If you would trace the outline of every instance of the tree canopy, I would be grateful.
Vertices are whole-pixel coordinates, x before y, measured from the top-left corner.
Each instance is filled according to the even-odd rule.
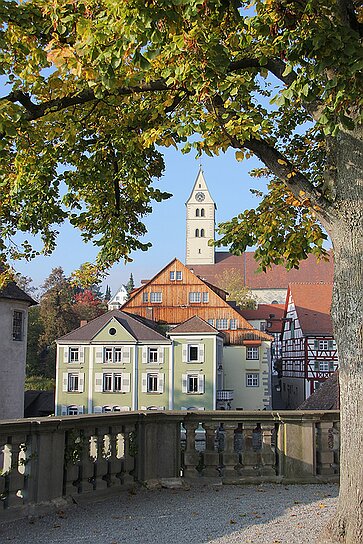
[[[153,180],[164,172],[160,147],[172,145],[213,155],[235,147],[237,161],[254,154],[265,163],[267,170],[254,173],[272,175],[270,191],[253,217],[255,236],[241,226],[244,215],[221,227],[222,243],[233,243],[236,253],[252,242],[264,247],[257,252],[262,264],[285,261],[293,267],[311,251],[321,255],[323,235],[316,218],[329,230],[331,208],[336,199],[334,183],[335,167],[329,153],[341,131],[352,130],[360,118],[361,68],[359,36],[362,16],[360,2],[352,0],[255,0],[251,2],[230,0],[131,0],[85,0],[81,2],[32,0],[22,3],[0,0],[1,33],[0,38],[1,71],[10,91],[0,100],[0,176],[4,198],[1,203],[2,252],[13,257],[33,257],[37,252],[28,240],[20,247],[11,243],[17,231],[41,235],[44,253],[50,253],[56,245],[57,225],[67,220],[100,248],[96,265],[103,270],[122,257],[128,259],[131,249],[147,249],[149,244],[139,241],[146,230],[141,218],[151,211],[153,202],[170,196],[154,188]]]

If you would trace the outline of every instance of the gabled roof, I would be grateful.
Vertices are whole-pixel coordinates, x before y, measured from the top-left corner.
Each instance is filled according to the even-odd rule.
[[[339,378],[339,374],[337,370],[309,397],[298,407],[298,410],[340,410]]]
[[[180,324],[173,328],[168,334],[169,337],[175,334],[205,333],[212,334],[221,335],[218,330],[203,319],[196,315],[192,317]]]
[[[263,320],[268,322],[267,329],[269,333],[280,333],[282,329],[282,319],[284,315],[285,304],[258,304],[257,309],[239,309],[240,313],[249,321],[258,320]]]
[[[59,342],[66,342],[91,341],[112,319],[116,319],[122,327],[138,341],[156,341],[162,343],[169,343],[169,340],[161,334],[150,327],[141,322],[138,317],[132,315],[118,310],[112,310],[94,319],[85,325],[74,330],[58,339]]]
[[[333,335],[333,330],[332,323],[330,314],[332,297],[332,283],[291,283],[289,287],[286,302],[286,310],[290,293],[294,303],[302,330],[305,336],[320,335]]]
[[[237,269],[243,278],[244,285],[252,289],[265,289],[278,288],[287,289],[288,284],[292,282],[318,282],[320,281],[329,283],[333,281],[333,257],[331,251],[329,261],[317,261],[314,255],[309,255],[307,259],[301,262],[299,269],[286,270],[285,266],[279,265],[273,265],[272,268],[264,272],[258,272],[258,262],[254,259],[255,251],[245,252],[239,256],[233,255],[228,252],[215,252],[215,264],[207,265],[188,265],[189,268],[202,278],[213,284],[218,285],[218,277],[226,270]]]
[[[0,290],[0,298],[3,298],[23,301],[29,303],[29,305],[36,305],[37,303],[33,298],[20,288],[15,284],[17,283],[10,281],[4,288]]]

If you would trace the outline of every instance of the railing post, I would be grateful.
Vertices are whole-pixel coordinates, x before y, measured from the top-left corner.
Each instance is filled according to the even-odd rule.
[[[223,427],[225,434],[224,442],[223,463],[223,481],[235,481],[237,476],[236,467],[238,465],[239,457],[237,453],[235,453],[235,431],[237,426],[235,422],[224,422]]]
[[[197,470],[198,465],[200,460],[200,454],[196,451],[195,446],[195,432],[200,423],[186,420],[182,423],[186,431],[186,448],[184,454],[184,477],[189,478],[194,478],[200,475]]]
[[[217,424],[214,422],[203,422],[202,425],[206,433],[206,448],[203,454],[203,463],[204,467],[203,472],[203,476],[210,478],[214,478],[219,477],[218,466],[219,468],[219,453],[215,449],[215,437]]]
[[[284,435],[283,446],[283,476],[287,481],[296,482],[302,481],[307,482],[316,482],[316,454],[315,419],[304,420],[299,418],[292,419],[284,419],[284,426],[283,431]]]
[[[239,470],[241,477],[248,479],[255,478],[257,475],[258,460],[256,452],[254,447],[253,440],[253,434],[257,424],[248,422],[243,422],[242,428],[243,430],[243,446],[241,458],[242,466]]]
[[[276,477],[275,456],[274,452],[272,448],[272,427],[273,423],[261,423],[262,444],[261,455],[261,464],[260,473],[262,477]]]
[[[138,428],[138,480],[142,482],[146,482],[150,480],[156,480],[174,478],[180,477],[180,449],[181,419],[173,419],[164,413],[152,413],[145,414],[140,414]]]
[[[336,439],[338,431],[334,426],[334,421],[322,421],[317,424],[317,474],[322,475],[332,475],[337,474],[337,465],[335,461],[335,457],[337,448]]]

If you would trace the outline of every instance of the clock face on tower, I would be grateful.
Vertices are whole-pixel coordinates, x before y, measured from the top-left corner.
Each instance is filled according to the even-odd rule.
[[[197,192],[195,196],[195,198],[198,202],[202,202],[205,198],[205,197],[204,193],[200,192]]]

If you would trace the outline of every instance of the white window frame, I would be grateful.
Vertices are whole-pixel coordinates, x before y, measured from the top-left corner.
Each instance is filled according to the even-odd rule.
[[[103,392],[113,392],[113,373],[107,372],[108,373],[103,373],[103,379],[102,388]],[[107,385],[108,387],[105,386]]]
[[[189,292],[189,303],[200,303],[201,301],[201,293],[199,292]]]
[[[163,292],[159,291],[152,292],[154,291],[150,292],[150,303],[162,303],[162,293]]]
[[[142,295],[142,302],[144,303],[148,303],[149,299],[148,292],[146,291],[144,291]]]
[[[176,277],[175,279],[175,271],[170,271],[170,273],[169,277],[170,281],[175,281]]]
[[[114,348],[113,357],[113,361],[116,363],[121,363],[123,358],[122,347],[116,347]]]
[[[204,394],[205,390],[205,375],[201,373],[188,373],[182,375],[182,392],[188,394],[195,394],[193,395],[200,394],[198,395]],[[191,387],[191,385],[193,382],[195,386]]]
[[[188,375],[187,380],[187,393],[199,393],[199,380],[198,382],[199,375],[197,374],[191,374],[193,375]]]
[[[199,345],[197,344],[188,344],[188,362],[199,362]],[[194,353],[195,351],[196,349],[196,358],[192,358],[191,354],[192,352]]]
[[[148,363],[153,364],[158,364],[159,362],[159,349],[156,347],[149,347],[148,350],[148,356],[147,354],[148,359]]]
[[[259,381],[260,383],[259,376],[260,378],[259,373],[246,373],[246,387],[259,387]]]
[[[209,292],[203,292],[202,295],[202,302],[205,303],[209,303]]]
[[[329,341],[327,340],[319,340],[318,343],[318,347],[319,351],[328,351],[329,349]]]
[[[237,330],[238,326],[238,320],[236,319],[230,319],[230,330]]]
[[[158,391],[158,373],[148,373],[147,376],[147,393],[157,393]]]
[[[71,406],[67,406],[67,415],[78,415],[79,411],[79,407],[76,405],[69,405]]]
[[[246,360],[259,360],[259,346],[246,346]]]
[[[111,347],[106,347],[104,348],[103,357],[103,362],[107,364],[113,362],[113,348]]]
[[[122,392],[123,387],[122,386],[122,373],[113,373],[113,392]]]
[[[322,372],[329,372],[330,368],[330,361],[326,360],[322,360],[324,361],[319,361],[319,371]]]
[[[80,378],[79,373],[68,373],[68,392],[79,392],[79,384]]]
[[[219,318],[221,319],[216,319],[216,328],[219,330],[227,330],[228,328],[228,319],[224,318]]]
[[[182,281],[182,271],[176,271],[176,280],[178,281]]]
[[[69,363],[79,363],[80,361],[80,352],[79,347],[69,347],[69,355],[68,357]]]

